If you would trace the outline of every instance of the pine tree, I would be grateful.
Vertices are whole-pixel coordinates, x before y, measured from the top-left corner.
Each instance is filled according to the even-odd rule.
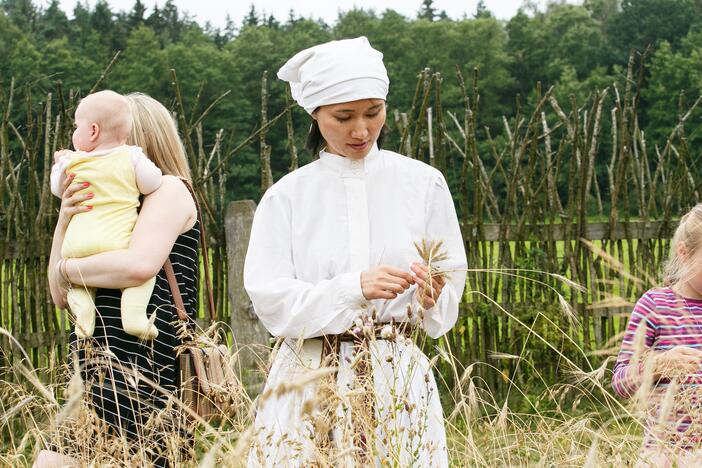
[[[296,15],[293,9],[291,8],[289,11],[287,25],[292,26],[296,23],[299,19]]]
[[[100,34],[107,36],[112,32],[114,26],[113,15],[108,3],[104,0],[98,0],[93,11],[90,16],[90,21],[92,28]]]
[[[161,37],[164,32],[165,28],[163,19],[161,14],[161,10],[156,3],[150,15],[145,19],[145,25],[150,28],[155,32],[157,36]]]
[[[429,21],[434,21],[437,15],[436,10],[433,5],[433,0],[423,0],[422,5],[417,15],[418,19],[425,19]]]
[[[243,22],[245,27],[246,26],[258,26],[260,20],[257,12],[253,3],[252,3],[249,11]]]
[[[476,19],[483,18],[489,18],[493,17],[492,13],[491,12],[486,6],[484,0],[480,0],[478,3],[476,8],[476,12],[474,16]]]
[[[91,32],[90,15],[90,11],[86,8],[87,7],[79,2],[75,6],[73,12],[73,19],[70,24],[71,25],[70,32],[75,43],[77,43],[82,48],[86,46],[87,39]]]
[[[144,23],[146,8],[144,4],[140,0],[136,0],[134,5],[131,11],[127,17],[127,25],[129,31],[135,28]]]
[[[176,42],[180,40],[186,29],[186,25],[190,24],[188,18],[181,15],[177,7],[172,0],[168,0],[160,9],[156,5],[151,14],[145,21],[145,25],[153,29],[159,39],[162,46],[164,46],[168,43]]]
[[[235,37],[237,30],[235,22],[228,13],[226,19],[223,38],[227,42],[231,41]]]
[[[271,14],[266,18],[265,24],[267,27],[275,29],[279,27],[280,25],[278,21],[274,16],[275,15]]]
[[[0,10],[4,11],[10,21],[22,31],[29,33],[34,32],[39,14],[37,9],[32,2],[32,0],[0,0]]]
[[[177,7],[173,2],[173,0],[168,0],[163,7],[161,11],[161,15],[166,29],[167,36],[171,42],[177,42],[182,37],[183,27],[185,22],[182,19]]]
[[[52,0],[47,9],[42,13],[38,28],[38,32],[44,39],[48,41],[60,38],[68,35],[69,29],[69,22],[67,16],[60,7],[59,0]]]

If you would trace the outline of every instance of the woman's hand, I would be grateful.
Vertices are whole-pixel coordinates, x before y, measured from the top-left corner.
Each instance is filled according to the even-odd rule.
[[[54,232],[48,270],[48,278],[52,299],[59,308],[68,308],[66,297],[70,284],[66,278],[66,272],[64,260],[61,256],[61,249],[66,231],[70,220],[75,214],[91,210],[92,206],[81,204],[85,201],[93,198],[93,193],[77,193],[91,185],[87,182],[74,183],[75,174],[69,174],[63,182],[62,187],[62,197],[58,220]]]
[[[410,273],[387,265],[380,265],[361,273],[361,283],[363,295],[367,300],[380,299],[394,299],[400,294],[406,291],[414,283],[414,279]]]
[[[651,358],[653,362],[654,379],[678,377],[699,372],[702,368],[702,350],[697,349],[685,346],[675,346],[665,351],[657,352],[652,353]]]
[[[80,182],[74,183],[75,174],[69,174],[63,183],[62,188],[62,200],[59,215],[59,225],[66,227],[73,215],[92,210],[92,205],[87,205],[82,203],[93,198],[93,193],[77,193],[85,189],[90,186],[90,182]]]
[[[430,277],[429,266],[419,263],[412,263],[411,269],[415,276],[415,280],[417,285],[417,289],[415,293],[415,299],[422,305],[424,309],[429,309],[435,306],[442,291],[446,280],[442,275],[434,275]]]

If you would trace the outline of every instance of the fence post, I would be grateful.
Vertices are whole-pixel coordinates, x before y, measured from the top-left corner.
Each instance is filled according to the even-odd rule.
[[[238,360],[242,382],[252,393],[257,393],[261,388],[263,373],[259,371],[268,362],[269,334],[260,322],[254,313],[252,304],[244,288],[243,279],[243,267],[249,241],[256,204],[250,200],[233,201],[228,205],[225,218],[225,229],[227,249],[228,273],[228,292],[231,305],[231,320],[230,324],[234,341],[235,350],[238,354]]]

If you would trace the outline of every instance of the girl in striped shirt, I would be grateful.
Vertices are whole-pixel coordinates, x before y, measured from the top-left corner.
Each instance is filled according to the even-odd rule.
[[[682,218],[671,243],[671,252],[665,270],[665,286],[649,290],[638,300],[629,320],[612,378],[613,389],[621,396],[641,402],[646,412],[646,432],[643,450],[636,466],[643,467],[702,466],[702,405],[698,396],[702,379],[702,204],[698,204]]]

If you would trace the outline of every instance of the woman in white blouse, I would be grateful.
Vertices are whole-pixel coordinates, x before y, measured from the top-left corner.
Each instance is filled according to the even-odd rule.
[[[385,102],[389,82],[380,52],[372,48],[365,37],[321,44],[296,54],[278,71],[278,77],[290,83],[294,99],[313,117],[309,143],[314,147],[322,140],[325,146],[315,161],[283,177],[266,192],[256,210],[243,278],[258,317],[273,336],[285,338],[275,356],[256,417],[254,445],[249,457],[250,466],[302,466],[321,461],[352,466],[370,455],[377,465],[385,460],[394,465],[448,466],[448,457],[442,409],[428,359],[412,342],[389,330],[387,323],[401,324],[395,328],[418,326],[434,339],[446,333],[455,323],[465,283],[466,256],[452,198],[442,174],[427,164],[377,147],[386,118]],[[374,403],[369,408],[376,425],[374,433],[358,436],[346,394],[358,387],[360,341],[352,336],[371,321],[372,337],[365,340]],[[319,398],[319,383],[310,383],[291,392],[283,389],[329,361],[339,368],[333,375],[340,400],[334,413],[339,417],[327,434],[320,434],[319,408],[309,409]],[[436,265],[450,274],[431,278],[413,243],[423,241],[442,241],[447,258]],[[330,342],[336,343],[333,362],[327,360]],[[325,453],[320,440],[331,441],[332,452]]]

